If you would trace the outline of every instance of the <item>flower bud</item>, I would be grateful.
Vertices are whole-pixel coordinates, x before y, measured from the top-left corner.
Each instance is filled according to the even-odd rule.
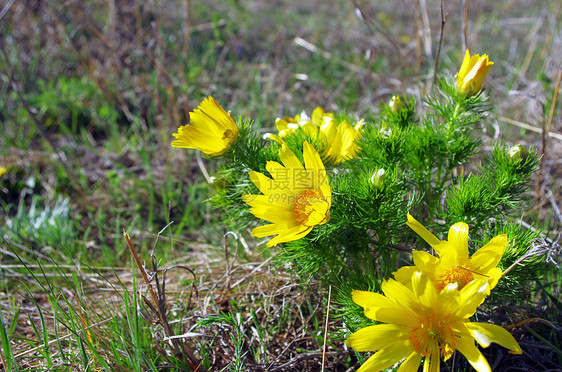
[[[512,146],[507,152],[507,157],[514,162],[524,163],[526,160],[529,154],[528,150],[526,148],[519,144]]]
[[[379,132],[383,138],[389,138],[392,134],[392,129],[386,126],[386,124],[383,124],[381,128],[380,127]]]
[[[370,179],[370,183],[377,188],[381,188],[385,178],[385,170],[382,168],[381,168],[372,175]]]
[[[464,59],[461,67],[456,77],[457,86],[460,93],[466,97],[472,96],[478,93],[482,88],[483,81],[494,62],[490,61],[488,56],[485,54],[481,56],[478,54],[471,56],[468,50],[466,50]]]
[[[396,113],[401,110],[404,106],[404,104],[401,99],[400,96],[394,95],[393,95],[389,101],[388,105],[393,113]]]

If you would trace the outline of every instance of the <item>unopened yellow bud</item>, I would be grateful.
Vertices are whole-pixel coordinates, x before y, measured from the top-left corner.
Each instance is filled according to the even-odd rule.
[[[481,90],[483,81],[494,62],[490,61],[487,55],[480,56],[478,54],[471,56],[467,49],[465,55],[462,65],[456,77],[457,86],[461,94],[467,97],[473,96]]]

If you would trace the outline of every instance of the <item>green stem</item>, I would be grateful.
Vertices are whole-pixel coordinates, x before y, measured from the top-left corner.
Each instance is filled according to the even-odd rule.
[[[437,167],[435,182],[435,186],[433,189],[434,192],[432,193],[428,191],[428,195],[429,199],[428,204],[428,214],[426,222],[428,225],[432,223],[433,218],[437,204],[437,202],[441,197],[444,181],[442,178],[441,180],[444,161],[444,159],[440,158]],[[431,182],[428,185],[429,189],[431,186]]]
[[[431,172],[428,176],[428,182],[426,183],[428,215],[425,222],[428,226],[432,223],[433,217],[436,213],[435,208],[436,210],[438,204],[437,201],[440,200],[446,180],[451,170],[450,163],[445,172],[443,168],[446,163],[446,159],[440,158],[437,167],[435,175],[435,185],[432,189],[431,182]],[[447,123],[447,142],[453,134],[454,136],[456,120],[457,121],[462,109],[460,103],[456,103],[454,110]]]
[[[450,136],[451,132],[451,128],[454,122],[458,119],[458,115],[460,114],[461,107],[460,103],[457,103],[454,110],[452,117],[449,119],[448,124],[448,136]]]

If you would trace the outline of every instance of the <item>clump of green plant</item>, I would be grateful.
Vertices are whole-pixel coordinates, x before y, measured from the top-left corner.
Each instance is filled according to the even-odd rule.
[[[34,107],[38,107],[43,120],[47,127],[52,126],[58,126],[63,133],[74,134],[79,134],[84,127],[94,128],[98,133],[106,136],[110,134],[116,135],[109,131],[114,130],[118,117],[118,112],[107,100],[103,93],[92,80],[86,77],[76,78],[67,78],[63,76],[54,81],[39,80],[37,84],[39,93],[32,96],[30,100]]]
[[[271,223],[253,228],[252,235],[258,238],[274,236],[267,241],[267,247],[282,245],[280,259],[291,264],[302,277],[316,276],[326,285],[334,286],[340,313],[351,330],[358,330],[346,342],[358,351],[380,351],[365,363],[364,368],[383,369],[407,357],[404,363],[415,368],[423,360],[427,367],[448,359],[458,349],[476,369],[484,371],[490,368],[473,344],[486,347],[494,341],[516,353],[522,352],[516,341],[501,327],[476,322],[464,324],[495,287],[500,286],[504,270],[516,260],[526,258],[526,264],[511,272],[510,283],[526,281],[544,267],[544,254],[526,255],[532,240],[541,237],[540,229],[530,232],[512,221],[520,212],[525,193],[539,160],[535,150],[516,145],[496,144],[490,154],[479,153],[482,141],[475,130],[492,106],[482,87],[483,79],[493,64],[486,55],[470,55],[468,51],[455,79],[443,78],[437,89],[424,98],[423,112],[416,111],[415,99],[405,96],[393,96],[378,118],[369,122],[317,108],[311,113],[276,119],[277,132],[258,137],[247,120],[235,120],[210,96],[190,116],[191,124],[179,128],[172,146],[197,149],[209,156],[223,159],[223,168],[218,178],[223,186],[215,201],[240,228],[255,224],[254,217]],[[406,308],[413,324],[386,334],[382,339],[410,340],[405,344],[377,344],[373,320],[394,326],[395,320],[382,315],[402,307]],[[509,291],[500,291],[499,301],[507,301],[516,289],[512,284]],[[448,230],[447,239],[436,237]]]
[[[76,248],[75,237],[76,237],[75,224],[70,213],[69,198],[59,198],[54,202],[52,206],[48,204],[38,196],[33,196],[30,200],[29,204],[22,198],[15,215],[11,218],[7,219],[4,227],[0,229],[1,234],[9,234],[17,243],[24,244],[32,242],[38,245],[34,249],[43,249],[48,248],[55,251],[62,257],[64,261],[70,261]]]

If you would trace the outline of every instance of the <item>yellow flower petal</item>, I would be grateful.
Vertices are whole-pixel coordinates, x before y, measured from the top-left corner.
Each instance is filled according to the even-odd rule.
[[[448,242],[452,244],[456,252],[458,259],[464,259],[469,257],[468,248],[468,238],[469,228],[467,224],[463,222],[458,222],[451,226],[448,233]]]
[[[438,238],[427,230],[424,226],[420,223],[408,213],[407,218],[408,218],[407,225],[419,235],[425,241],[434,248],[436,248],[440,242]]]
[[[352,290],[352,298],[355,303],[364,308],[364,313],[366,317],[380,322],[412,326],[416,324],[416,319],[409,311],[392,300],[380,294],[368,291],[364,291]]]
[[[432,304],[438,303],[437,296],[438,295],[433,283],[430,283],[428,276],[422,274],[422,272],[418,271],[413,274],[411,279],[412,285],[412,290],[414,295],[421,304],[428,307],[432,307]],[[418,310],[414,305],[410,305],[414,312]]]
[[[328,178],[323,164],[321,158],[312,145],[307,142],[305,142],[303,146],[303,156],[305,164],[307,171],[311,174],[312,178],[318,181],[318,184],[313,186],[321,190],[322,194],[325,198],[331,198],[331,189],[328,182]]]
[[[329,219],[329,207],[328,203],[322,202],[324,203],[316,203],[311,205],[312,209],[313,209],[308,216],[305,225],[309,226],[313,226],[321,224],[327,222],[327,219]]]
[[[274,141],[281,145],[284,145],[285,143],[281,135],[276,135],[271,133],[267,133],[262,137],[265,139],[269,139]]]
[[[394,301],[398,304],[404,307],[408,310],[413,312],[417,311],[414,305],[419,300],[415,297],[414,293],[405,286],[395,280],[387,280],[382,283],[381,288],[386,297]],[[415,274],[420,272],[415,272],[413,278]]]
[[[367,308],[376,308],[386,306],[386,307],[395,306],[395,302],[381,294],[369,291],[353,290],[352,293],[352,298],[353,302],[362,307]]]
[[[413,261],[418,270],[429,272],[436,270],[436,267],[439,263],[439,259],[425,251],[413,251],[412,254]]]
[[[345,120],[339,123],[333,119],[326,122],[320,129],[326,142],[324,152],[324,156],[330,159],[332,164],[338,164],[344,161],[357,157],[358,143],[362,135],[362,121],[360,121],[354,128]]]
[[[502,277],[503,273],[501,269],[497,267],[485,271],[485,275],[489,278],[488,281],[489,288],[490,290],[494,288]],[[491,294],[488,291],[487,295]]]
[[[303,166],[301,162],[296,155],[294,155],[292,151],[289,149],[287,145],[283,145],[279,151],[279,156],[284,166],[285,167],[289,169],[296,170],[304,170]]]
[[[263,206],[270,206],[273,204],[277,204],[275,203],[271,203],[271,196],[261,195],[244,195],[242,198],[244,202],[251,206],[255,208],[259,208]]]
[[[225,128],[221,123],[216,121],[210,116],[200,110],[196,109],[190,113],[190,122],[192,127],[197,129],[211,137],[221,139],[223,135]]]
[[[397,371],[398,372],[417,372],[419,368],[419,367],[422,357],[421,355],[415,352],[413,352],[408,356],[407,356],[403,363],[400,366]]]
[[[338,123],[335,119],[331,119],[322,124],[321,129],[322,133],[324,133],[327,138],[334,138],[337,134]]]
[[[294,228],[294,226],[289,227],[288,224],[283,224],[274,223],[270,224],[257,227],[252,230],[252,235],[256,237],[263,237],[267,236],[280,234],[283,233],[288,230]]]
[[[491,369],[486,359],[474,344],[474,340],[468,337],[461,337],[457,343],[457,348],[465,357],[477,372],[491,372]]]
[[[390,344],[388,340],[394,340],[396,341],[409,338],[406,327],[390,324],[378,324],[360,329],[351,335],[345,342],[348,345],[357,351],[376,351],[386,347]]]
[[[216,130],[237,129],[237,127],[230,115],[219,105],[213,97],[209,96],[208,98],[203,100],[198,109],[194,110],[194,112],[190,114],[190,120],[192,114],[198,115],[200,112],[208,117],[202,117],[202,121],[206,123],[210,123],[209,119],[213,121],[217,125],[210,125],[210,130]],[[197,120],[193,120],[194,123]]]
[[[316,125],[313,123],[309,121],[303,121],[305,122],[300,122],[299,130],[303,132],[303,133],[307,135],[308,139],[315,141],[318,139],[320,133],[319,132],[320,128]]]
[[[368,308],[365,309],[364,314],[369,318],[378,321],[382,323],[388,323],[411,327],[415,326],[419,322],[415,315],[409,310],[405,308],[400,305],[395,305],[392,307],[381,307],[376,309]]]
[[[295,121],[290,118],[286,118],[280,119],[282,118],[277,118],[275,122],[276,127],[279,133],[280,132],[287,130],[289,127],[289,123],[293,122]]]
[[[424,365],[423,372],[439,372],[440,370],[440,358],[439,351],[437,350],[433,350],[431,354],[427,356],[424,362]]]
[[[199,128],[189,125],[185,125],[178,128],[178,133],[173,133],[173,135],[177,140],[172,142],[172,147],[187,148],[197,148],[194,146],[198,146],[203,149],[217,149],[217,150],[221,148],[222,142],[217,140],[216,136],[214,136],[204,131]]]
[[[488,347],[492,341],[510,350],[511,353],[516,354],[522,354],[521,348],[512,335],[505,329],[497,325],[485,323],[474,322],[470,322],[465,324],[471,335],[482,347]]]
[[[283,181],[284,179],[289,177],[289,172],[284,166],[279,163],[275,161],[267,161],[266,166],[266,170],[268,171],[274,181],[275,180]]]
[[[322,107],[318,106],[313,111],[311,117],[312,122],[318,126],[322,125],[322,123],[325,117],[333,117],[333,113],[326,113]]]
[[[485,299],[489,292],[489,286],[486,280],[474,280],[468,284],[460,290],[459,294],[461,298],[457,307],[454,311],[459,318],[463,317],[467,319],[475,313],[477,308],[483,303]]]
[[[303,145],[303,157],[305,166],[308,171],[318,170],[323,171],[325,176],[325,169],[321,159],[318,153],[310,143],[306,142]],[[319,174],[318,176],[323,176]]]
[[[299,225],[292,228],[285,229],[285,230],[278,233],[278,235],[271,239],[267,244],[268,248],[286,242],[298,240],[307,235],[312,229],[312,227],[308,227],[303,225]]]
[[[261,192],[265,195],[269,194],[271,192],[273,180],[270,178],[258,172],[252,171],[249,172],[249,177],[252,182],[259,190]]]
[[[411,278],[414,273],[420,270],[421,269],[414,266],[403,266],[396,271],[392,273],[396,281],[397,281],[404,284],[409,283],[411,283]],[[418,252],[419,251],[415,251],[414,253]]]
[[[473,267],[477,270],[481,270],[485,271],[498,265],[505,251],[507,243],[507,235],[503,234],[491,239],[488,243],[478,250],[473,254],[471,259]]]
[[[251,211],[256,217],[268,221],[275,223],[282,223],[292,227],[297,225],[293,209],[290,205],[286,205],[270,203],[264,198],[266,204],[258,204],[254,206]]]
[[[460,87],[460,84],[461,86],[464,78],[468,73],[474,64],[475,58],[471,58],[468,48],[465,52],[465,55],[460,69],[457,75],[457,81]]]
[[[448,241],[441,241],[436,252],[440,257],[441,262],[442,266],[455,267],[462,263],[468,259],[468,257],[460,257],[459,254],[460,249],[450,242]]]
[[[399,341],[390,343],[386,348],[380,350],[368,359],[356,372],[365,372],[369,371],[376,372],[381,371],[393,365],[409,355],[410,355],[411,351],[406,341]]]

